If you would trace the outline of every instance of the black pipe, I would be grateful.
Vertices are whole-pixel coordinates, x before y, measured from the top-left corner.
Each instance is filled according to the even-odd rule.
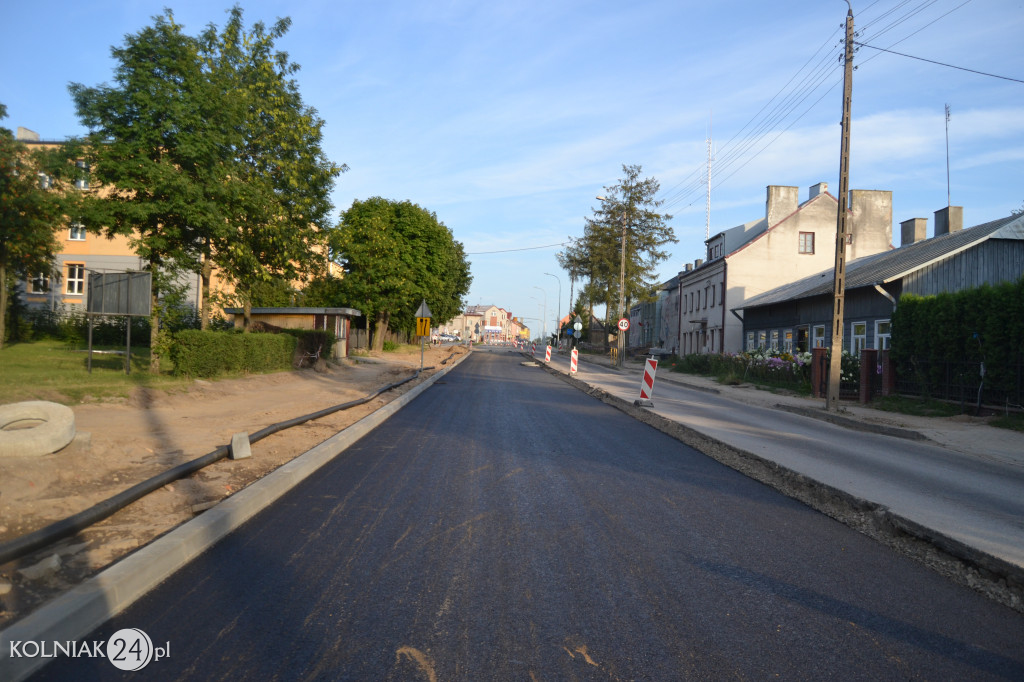
[[[174,481],[185,477],[226,457],[230,451],[230,446],[224,444],[209,453],[159,474],[89,508],[23,536],[0,544],[0,565],[22,558],[30,553],[78,532],[109,517],[129,504]],[[283,430],[346,409],[364,404],[375,398],[380,394],[414,380],[422,370],[417,370],[413,375],[401,381],[387,385],[360,399],[324,409],[314,413],[271,425],[251,435],[250,444]]]

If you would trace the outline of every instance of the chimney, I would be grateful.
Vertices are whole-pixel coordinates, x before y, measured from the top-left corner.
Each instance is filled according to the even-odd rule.
[[[809,188],[809,196],[808,200],[812,199],[819,195],[827,192],[828,188],[828,184],[825,182],[820,182]]]
[[[798,196],[799,188],[790,186],[767,186],[766,215],[768,226],[770,228],[797,210],[799,205]]]
[[[849,190],[849,205],[848,236],[854,237],[848,242],[852,245],[848,253],[848,259],[853,259],[886,251],[892,248],[893,231],[892,192],[885,190]]]
[[[927,234],[927,218],[913,218],[901,222],[901,247],[909,245],[925,239]]]
[[[685,272],[691,272],[693,268],[693,266],[691,263],[687,263],[686,265],[685,263]]]
[[[935,237],[955,232],[961,231],[963,227],[963,217],[962,215],[963,207],[955,206],[948,206],[934,213],[935,217]]]
[[[16,133],[16,139],[20,141],[33,141],[37,142],[40,141],[40,135],[32,130],[19,126]]]
[[[695,259],[694,266],[695,269],[701,267],[704,263],[703,259]]]

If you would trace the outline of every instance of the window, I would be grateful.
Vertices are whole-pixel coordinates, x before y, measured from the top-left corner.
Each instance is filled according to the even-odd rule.
[[[771,330],[771,350],[775,351],[779,351],[779,330]]]
[[[763,349],[766,347],[766,332],[762,330],[758,332],[758,348]]]
[[[746,340],[745,351],[751,351],[756,348],[755,343],[755,333],[751,331],[746,333]]]
[[[47,273],[39,272],[30,280],[29,287],[29,293],[34,294],[40,294],[48,292],[50,287],[49,277]]]
[[[812,348],[825,348],[825,325],[818,325],[813,327],[812,334]]]
[[[851,353],[855,356],[859,356],[861,350],[866,347],[866,322],[854,322],[851,326]]]
[[[66,294],[82,295],[84,291],[85,269],[84,264],[78,263],[67,263]]]
[[[814,254],[814,241],[815,233],[811,232],[800,232],[799,235],[798,252],[801,254]]]
[[[84,241],[86,238],[86,231],[83,224],[75,222],[70,224],[69,235],[69,241]]]
[[[710,293],[711,297],[710,302],[710,306],[714,306],[715,305],[716,297],[716,285],[712,285],[711,288]]]
[[[88,171],[90,166],[84,161],[77,161],[76,166],[79,172],[79,177],[76,178],[74,184],[77,189],[84,190],[89,189]]]
[[[880,350],[890,349],[891,324],[890,320],[878,320],[875,324],[876,349]]]
[[[793,331],[790,329],[784,331],[783,336],[783,343],[782,350],[788,353],[793,353]]]
[[[39,185],[40,189],[46,190],[51,188],[52,184],[52,179],[46,174],[41,172],[38,173],[39,181]]]

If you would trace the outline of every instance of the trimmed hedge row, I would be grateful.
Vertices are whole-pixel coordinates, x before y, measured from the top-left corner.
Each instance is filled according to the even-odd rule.
[[[170,352],[175,374],[197,377],[213,377],[226,372],[262,372],[291,369],[298,339],[290,334],[265,334],[184,330],[174,335]]]
[[[994,388],[1012,391],[1016,381],[1016,365],[1024,351],[1024,277],[1017,282],[993,286],[985,286],[956,293],[924,297],[903,295],[892,318],[892,344],[891,355],[900,373],[909,376],[919,375],[926,385],[937,386],[944,381],[943,368],[950,363],[986,363],[985,384]]]

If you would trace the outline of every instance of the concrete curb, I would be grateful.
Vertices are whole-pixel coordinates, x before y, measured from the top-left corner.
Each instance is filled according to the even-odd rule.
[[[772,407],[799,415],[817,419],[850,429],[874,433],[911,440],[929,440],[926,436],[914,430],[862,422],[858,420],[827,413],[821,410],[777,403]]]
[[[538,363],[547,371],[586,393],[653,427],[725,465],[778,491],[926,565],[947,577],[1019,612],[1024,614],[1024,569],[894,513],[886,506],[851,494],[745,450],[736,447],[618,397],[543,363]],[[843,418],[844,426],[859,427],[861,422]],[[893,429],[920,436],[917,432],[900,429]],[[906,438],[915,438],[904,434],[888,434]],[[776,405],[789,411],[789,406]]]
[[[404,407],[471,354],[467,353],[398,398],[203,513],[123,559],[92,578],[46,604],[0,632],[0,680],[15,682],[22,680],[49,662],[49,658],[10,658],[11,642],[65,642],[79,640],[122,611],[179,569],[265,508]]]

